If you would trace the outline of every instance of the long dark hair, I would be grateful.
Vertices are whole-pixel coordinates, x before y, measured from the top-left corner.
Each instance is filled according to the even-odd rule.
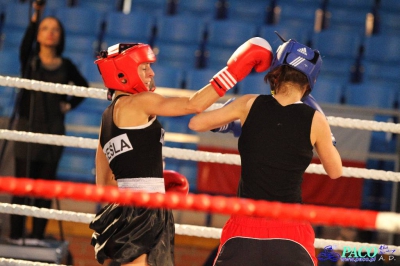
[[[288,82],[293,83],[300,85],[303,89],[306,85],[306,90],[303,96],[310,94],[311,88],[309,82],[306,75],[299,71],[287,65],[283,65],[271,71],[264,77],[264,81],[270,84],[271,90],[272,93],[276,93],[280,90],[282,83]]]
[[[56,20],[60,29],[60,37],[58,45],[56,47],[56,52],[57,56],[61,56],[64,50],[65,44],[65,32],[64,27],[60,20],[57,18],[53,16],[48,16],[43,18],[42,22],[43,20],[49,18]],[[40,44],[38,43],[36,43],[36,50],[37,54],[39,53],[40,49]],[[38,30],[40,26],[41,21],[38,26]]]

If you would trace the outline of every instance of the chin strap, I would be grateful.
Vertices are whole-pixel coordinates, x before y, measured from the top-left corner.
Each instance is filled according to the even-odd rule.
[[[111,89],[108,89],[107,96],[107,100],[112,101],[113,93],[114,95],[115,90]]]

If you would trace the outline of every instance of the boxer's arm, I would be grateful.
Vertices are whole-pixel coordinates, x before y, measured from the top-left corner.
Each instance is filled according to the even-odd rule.
[[[314,97],[310,94],[308,94],[308,95],[302,98],[302,102],[307,105],[318,111],[324,116],[326,117],[322,109],[317,102]],[[335,147],[336,145],[336,140],[332,132],[331,133],[331,137],[332,143]]]
[[[333,145],[330,137],[331,133],[329,125],[325,117],[319,112],[315,112],[313,119],[311,130],[311,140],[314,146],[320,160],[326,172],[330,178],[334,179],[340,177],[342,174],[342,163],[340,155],[337,150]]]
[[[199,132],[203,132],[222,127],[228,124],[237,120],[242,124],[245,123],[246,118],[252,104],[258,95],[247,94],[239,97],[234,101],[227,105],[220,108],[215,109],[211,111],[206,111],[198,114],[191,118],[188,126],[192,130]]]
[[[211,130],[212,132],[225,133],[234,133],[232,134],[236,137],[239,137],[241,133],[241,125],[240,120],[236,120],[217,128]],[[224,104],[222,107],[223,107],[229,104],[235,100],[235,98],[231,98],[226,102]]]
[[[105,154],[104,154],[99,141],[96,153],[96,160],[95,168],[96,176],[96,184],[99,185],[108,185],[117,186],[117,181],[116,181],[112,172],[109,166],[109,164]]]

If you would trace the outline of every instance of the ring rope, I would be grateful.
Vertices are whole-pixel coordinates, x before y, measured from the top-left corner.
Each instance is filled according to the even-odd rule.
[[[6,139],[16,141],[30,142],[55,145],[60,146],[66,146],[92,149],[96,149],[99,141],[96,139],[70,136],[66,136],[38,133],[20,131],[1,129],[0,132],[0,139]],[[213,152],[200,151],[188,149],[174,148],[164,146],[162,152],[163,152],[163,156],[176,159],[198,161],[205,162],[220,163],[236,165],[241,165],[240,155],[234,154],[225,154]],[[399,182],[400,180],[400,173],[391,171],[358,168],[352,167],[343,167],[343,177],[350,177],[370,179],[386,181]],[[326,172],[321,164],[315,164],[311,163],[306,170],[306,173],[310,173],[326,175]]]
[[[74,96],[96,98],[105,100],[106,98],[107,90],[98,88],[61,84],[39,81],[0,75],[0,86],[22,88],[30,90],[40,91],[52,93],[74,95]],[[383,131],[393,133],[400,134],[400,124],[389,122],[383,122],[363,120],[328,116],[327,118],[330,125],[363,130]],[[221,107],[223,104],[214,104],[207,110],[212,110]]]
[[[35,262],[23,260],[12,259],[4,258],[0,258],[0,265],[7,266],[64,266],[66,265],[56,264],[45,263],[39,262]]]
[[[0,191],[11,194],[47,198],[51,199],[56,198],[61,199],[66,198],[75,200],[107,203],[111,202],[126,205],[145,206],[151,208],[164,208],[182,210],[194,210],[212,213],[253,216],[306,221],[316,224],[321,224],[330,226],[335,225],[390,232],[400,232],[400,214],[389,212],[382,212],[352,209],[289,203],[274,202],[232,197],[212,196],[204,194],[191,194],[185,195],[181,193],[172,192],[164,194],[156,193],[148,193],[126,189],[121,189],[115,186],[101,186],[83,183],[39,180],[25,178],[3,177],[0,180]]]
[[[74,222],[88,224],[92,221],[95,215],[91,214],[76,212],[41,208],[30,206],[4,203],[0,203],[0,212],[15,215],[23,215],[41,218]],[[220,239],[220,237],[222,230],[221,228],[198,226],[194,225],[175,224],[175,232],[179,235],[185,235],[206,238]],[[323,239],[316,238],[314,244],[315,248],[323,248],[329,245],[335,245],[336,249],[343,250],[343,246],[372,246],[377,244],[346,241],[339,240]],[[388,246],[391,250],[395,250],[394,255],[400,255],[400,246]]]

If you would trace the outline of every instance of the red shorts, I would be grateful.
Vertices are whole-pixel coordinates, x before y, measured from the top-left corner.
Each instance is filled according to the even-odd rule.
[[[254,266],[261,265],[287,266],[287,265],[310,266],[316,266],[318,263],[315,254],[314,242],[315,238],[314,230],[308,222],[302,222],[284,221],[266,218],[249,217],[241,216],[232,216],[225,225],[222,232],[218,253],[214,263],[215,266],[220,266],[235,265],[239,266],[244,265],[250,265]]]

